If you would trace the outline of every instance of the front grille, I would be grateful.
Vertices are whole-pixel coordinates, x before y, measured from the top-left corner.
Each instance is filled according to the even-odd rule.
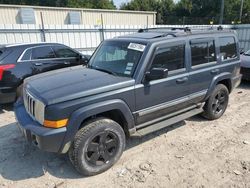
[[[27,112],[31,117],[33,120],[37,121],[41,124],[45,123],[44,122],[45,104],[28,91],[25,87],[23,91],[23,96],[25,108]]]
[[[36,102],[35,98],[28,92],[26,91],[24,95],[24,99],[25,107],[28,113],[34,118],[35,118],[35,111],[36,107],[35,109]]]

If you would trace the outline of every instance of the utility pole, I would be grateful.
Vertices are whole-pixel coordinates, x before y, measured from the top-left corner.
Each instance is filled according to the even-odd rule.
[[[240,24],[241,23],[242,17],[243,8],[244,0],[241,0],[240,14],[239,19]]]
[[[219,23],[220,25],[223,24],[224,10],[224,0],[221,0],[221,5],[220,16]]]

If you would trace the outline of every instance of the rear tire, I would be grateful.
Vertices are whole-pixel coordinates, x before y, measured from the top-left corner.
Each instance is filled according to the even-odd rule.
[[[225,112],[228,105],[229,97],[229,92],[226,86],[222,84],[218,84],[215,88],[211,95],[207,101],[204,107],[203,117],[207,118],[205,119],[214,120],[220,118],[224,113]]]
[[[105,118],[98,118],[89,122],[82,128],[78,131],[76,135],[73,143],[69,151],[69,156],[70,160],[77,171],[83,175],[88,176],[96,175],[105,171],[114,165],[118,161],[122,154],[125,148],[125,134],[121,126],[113,120]]]

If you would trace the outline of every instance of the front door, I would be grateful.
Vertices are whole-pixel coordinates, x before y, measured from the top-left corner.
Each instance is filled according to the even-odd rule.
[[[163,79],[154,80],[148,81],[143,81],[143,83],[136,86],[135,92],[136,98],[136,111],[134,114],[137,124],[141,124],[148,121],[158,118],[162,116],[179,110],[185,107],[187,103],[189,96],[189,77],[185,61],[186,57],[185,50],[185,41],[181,41],[179,42],[171,43],[164,46],[157,47],[155,53],[154,58],[151,64],[148,69],[149,72],[153,68],[161,68],[168,69],[168,77]]]

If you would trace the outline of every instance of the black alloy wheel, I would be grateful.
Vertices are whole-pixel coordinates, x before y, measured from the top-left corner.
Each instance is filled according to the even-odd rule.
[[[218,114],[222,112],[224,109],[225,111],[225,109],[227,105],[227,96],[226,98],[227,93],[223,90],[221,90],[221,92],[220,90],[214,98],[212,105],[213,112],[214,114]]]
[[[204,111],[202,114],[206,119],[213,120],[220,118],[223,115],[227,108],[229,99],[229,93],[228,89],[225,85],[221,84],[218,84],[212,92],[210,96],[203,107]]]
[[[110,131],[105,131],[96,135],[90,142],[87,147],[87,149],[85,153],[86,160],[92,165],[94,165],[99,166],[107,163],[111,160],[113,159],[117,152],[119,145],[119,140],[117,136],[113,133]]]

